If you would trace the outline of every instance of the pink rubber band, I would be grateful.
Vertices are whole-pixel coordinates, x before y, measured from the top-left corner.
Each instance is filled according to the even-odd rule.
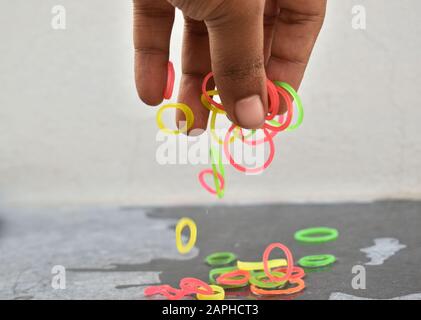
[[[161,285],[159,286],[152,286],[145,288],[144,293],[145,296],[150,296],[159,294],[164,296],[169,300],[178,300],[184,297],[185,295],[183,291],[184,290],[176,289],[168,285]]]
[[[201,280],[196,278],[192,278],[188,277],[190,278],[184,278],[180,280],[180,287],[183,291],[185,295],[194,294],[198,294],[209,295],[213,294],[213,290],[208,284]]]
[[[168,100],[171,99],[173,93],[175,78],[175,72],[173,64],[170,60],[168,63],[167,80],[166,87],[164,93],[164,99]]]
[[[275,148],[274,143],[272,137],[269,132],[265,129],[263,129],[265,135],[269,143],[270,149],[270,151],[268,159],[263,165],[263,166],[255,168],[247,168],[235,162],[233,158],[230,153],[229,146],[229,142],[230,136],[232,132],[236,126],[233,124],[229,129],[225,137],[224,144],[224,152],[227,158],[229,159],[230,163],[233,167],[239,171],[247,173],[257,173],[261,172],[267,168],[271,163],[273,161],[275,152]]]
[[[210,174],[213,176],[214,173],[212,169],[205,169],[199,173],[199,181],[202,186],[210,193],[212,194],[216,194],[217,192],[216,190],[211,188],[206,182],[204,178],[204,177],[206,174]],[[218,172],[216,172],[217,175],[219,180],[220,186],[220,190],[222,190],[224,189],[225,181],[223,176]]]
[[[217,284],[228,285],[240,285],[247,284],[249,280],[250,276],[250,272],[243,270],[237,270],[223,274],[216,279]],[[242,277],[239,279],[234,279],[238,277]]]
[[[206,99],[210,104],[223,111],[224,111],[224,106],[223,108],[222,104],[216,102],[211,98],[207,92],[207,85],[209,81],[213,76],[213,72],[209,72],[211,73],[207,74],[202,83],[202,93]]]
[[[270,102],[268,112],[270,113],[266,116],[266,120],[273,120],[278,113],[279,109],[279,95],[276,87],[271,80],[267,80],[267,89]]]
[[[293,116],[293,106],[291,98],[286,90],[280,87],[275,87],[278,93],[281,94],[287,105],[287,113],[285,121],[279,126],[273,126],[267,123],[264,124],[264,128],[274,131],[278,132],[283,131],[287,129],[291,123]]]
[[[266,275],[271,281],[278,282],[287,281],[291,277],[293,270],[294,264],[293,257],[291,252],[286,246],[281,243],[271,243],[265,250],[263,256],[263,261],[264,271]],[[284,252],[286,256],[287,260],[287,265],[285,273],[285,276],[279,278],[274,276],[270,271],[269,263],[268,262],[271,251],[276,248],[278,248]]]
[[[305,272],[301,267],[295,266],[294,266],[290,277],[291,281],[293,279],[300,279],[306,276]],[[287,269],[287,267],[277,267],[279,268],[274,268],[273,271],[277,272],[286,273]]]

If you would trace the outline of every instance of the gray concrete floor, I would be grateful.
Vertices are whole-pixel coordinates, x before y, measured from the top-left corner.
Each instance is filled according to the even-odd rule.
[[[309,273],[306,278],[307,287],[303,293],[289,298],[304,299],[337,299],[354,297],[382,299],[399,298],[420,298],[421,288],[421,202],[382,201],[368,204],[285,205],[247,206],[241,207],[210,206],[159,208],[78,208],[22,210],[4,209],[0,211],[0,299],[144,299],[143,292],[144,287],[152,284],[166,283],[177,286],[181,277],[192,276],[206,280],[210,268],[202,262],[205,256],[216,251],[231,251],[237,254],[241,260],[259,260],[266,246],[272,242],[281,242],[290,247],[296,259],[306,255],[326,253],[334,254],[338,260],[331,268]],[[198,238],[195,249],[186,256],[180,255],[175,248],[174,227],[178,219],[185,216],[190,217],[196,221],[198,228]],[[341,235],[336,242],[317,245],[302,245],[293,240],[294,231],[311,226],[327,226],[337,228]],[[392,238],[399,242],[400,248],[388,255],[383,252],[381,247],[375,246],[370,257],[360,249],[372,247],[378,238]],[[367,286],[366,290],[354,290],[351,285],[353,265],[365,265]],[[58,290],[51,287],[52,275],[51,270],[54,265],[63,265],[66,269],[66,289]],[[228,298],[239,298],[257,299],[246,290],[231,293]],[[373,258],[383,260],[380,265],[367,265]]]

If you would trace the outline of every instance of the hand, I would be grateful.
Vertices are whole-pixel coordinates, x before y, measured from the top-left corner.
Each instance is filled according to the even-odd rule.
[[[182,11],[185,18],[182,61],[182,77],[178,100],[190,106],[195,116],[194,128],[206,129],[209,112],[200,102],[201,84],[206,75],[213,69],[215,82],[228,117],[236,124],[249,129],[259,128],[263,125],[268,103],[266,84],[266,78],[288,82],[297,90],[301,82],[315,42],[324,20],[327,0],[134,0],[134,32],[136,84],[139,96],[147,105],[157,105],[161,103],[166,85],[170,39],[176,7]],[[177,111],[177,122],[185,119],[182,112]],[[281,105],[280,112],[285,112],[285,108]]]

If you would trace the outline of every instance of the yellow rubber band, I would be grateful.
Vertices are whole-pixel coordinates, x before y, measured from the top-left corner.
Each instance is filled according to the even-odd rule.
[[[225,291],[222,287],[215,285],[210,285],[214,293],[211,295],[197,294],[196,296],[198,300],[224,300],[225,296]]]
[[[226,112],[225,111],[218,108],[209,103],[209,102],[203,94],[201,96],[201,101],[203,106],[207,108],[209,111],[218,113],[222,114],[226,114]],[[209,96],[219,96],[218,90],[209,90],[207,92]]]
[[[244,262],[237,260],[237,265],[238,269],[242,270],[251,271],[260,270],[264,270],[264,267],[263,262]],[[287,262],[286,259],[274,259],[268,261],[270,269],[271,268],[282,267],[287,266]]]
[[[216,117],[218,113],[216,112],[212,112],[210,126],[211,137],[219,144],[222,145],[224,144],[224,141],[219,138],[221,137],[218,137],[215,131],[216,123]],[[234,134],[230,139],[229,142],[230,144],[234,142],[235,138]],[[239,127],[237,127],[233,130],[239,130]]]
[[[192,111],[186,104],[178,103],[172,103],[162,106],[158,111],[156,117],[156,122],[158,126],[159,129],[168,134],[177,135],[181,133],[187,132],[193,125],[194,123],[194,115]],[[162,116],[163,112],[167,109],[171,109],[172,108],[182,110],[185,115],[187,124],[182,128],[177,130],[173,130],[166,127],[162,120]]]
[[[188,218],[182,218],[177,222],[175,233],[176,231],[176,245],[178,250],[181,254],[185,254],[189,252],[192,249],[196,242],[197,236],[197,227],[195,223],[192,219]],[[190,231],[190,237],[188,242],[184,245],[182,241],[182,230],[186,227],[188,227]]]

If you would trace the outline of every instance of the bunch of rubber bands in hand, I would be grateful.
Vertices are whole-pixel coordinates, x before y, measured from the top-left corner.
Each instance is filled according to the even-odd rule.
[[[193,278],[183,278],[179,284],[179,288],[175,288],[168,285],[148,286],[144,291],[144,296],[160,295],[170,300],[178,300],[188,296],[195,295],[198,300],[225,300],[226,290],[242,288],[249,286],[252,294],[259,296],[292,295],[301,292],[305,287],[304,277],[305,273],[302,268],[295,266],[292,254],[288,248],[281,243],[272,243],[264,251],[262,262],[247,262],[239,261],[234,253],[228,252],[216,252],[206,257],[205,262],[213,268],[209,273],[209,284],[199,279]],[[270,252],[277,247],[285,253],[286,259],[277,259],[269,260]]]
[[[219,94],[217,90],[207,90],[209,80],[213,77],[213,73],[211,72],[203,79],[201,101],[203,106],[211,111],[210,124],[210,131],[212,140],[223,147],[223,151],[230,164],[237,170],[244,173],[255,174],[259,173],[268,168],[274,158],[275,152],[275,147],[273,139],[276,135],[283,131],[292,131],[298,128],[302,124],[304,115],[303,106],[300,98],[292,86],[285,82],[267,80],[267,88],[269,99],[269,106],[266,120],[262,129],[253,130],[247,135],[243,135],[243,129],[233,124],[229,128],[223,140],[215,133],[216,119],[218,114],[226,115],[226,113],[222,104],[212,99]],[[157,114],[157,125],[163,132],[175,135],[188,132],[192,127],[194,123],[194,115],[192,111],[186,104],[180,103],[171,103],[165,105],[160,108]],[[224,195],[226,184],[224,167],[222,157],[217,148],[210,146],[210,154],[212,169],[208,169],[204,170],[199,173],[199,182],[208,192],[215,195],[221,199]],[[253,167],[248,167],[236,162],[230,151],[230,146],[236,138],[241,140],[243,144],[254,147],[266,143],[269,145],[270,149],[267,160],[261,166]],[[168,129],[163,123],[162,118],[163,111],[171,108],[178,109],[184,113],[186,121],[185,125],[177,130]],[[167,84],[164,94],[165,99],[171,98],[174,85],[175,73],[173,64],[169,61]],[[280,96],[284,101],[288,111],[284,114],[278,114],[280,103]],[[210,187],[205,180],[206,175],[212,175],[214,180],[215,188]],[[264,137],[256,139],[258,130],[263,131]],[[296,111],[294,111],[293,102],[296,106]],[[293,117],[295,120],[293,124]]]

